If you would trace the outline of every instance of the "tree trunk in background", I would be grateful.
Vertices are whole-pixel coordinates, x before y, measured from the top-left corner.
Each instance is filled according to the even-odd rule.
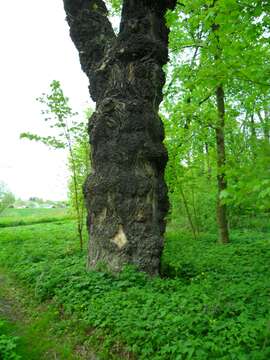
[[[167,153],[163,145],[164,133],[163,126],[158,114],[159,105],[162,99],[162,89],[165,79],[162,69],[168,58],[168,30],[165,25],[164,15],[167,9],[175,6],[176,0],[124,0],[119,36],[115,35],[108,19],[106,6],[102,0],[63,0],[70,29],[71,37],[79,52],[82,68],[90,80],[90,95],[96,103],[96,111],[91,118],[89,125],[92,159],[92,172],[85,183],[85,194],[88,211],[88,226],[90,237],[88,267],[95,268],[100,261],[113,271],[119,271],[125,263],[136,265],[138,269],[145,271],[153,275],[158,273],[163,245],[163,236],[165,229],[164,219],[168,209],[167,189],[164,180],[164,171],[167,160]]]
[[[207,142],[205,144],[206,163],[206,168],[207,178],[210,182],[212,174],[212,170],[210,161],[209,146]]]
[[[254,113],[252,113],[250,118],[250,122],[251,136],[252,143],[257,141],[256,130],[254,118]]]
[[[229,243],[229,235],[227,215],[227,209],[226,205],[221,203],[221,192],[227,189],[227,182],[225,172],[226,159],[225,148],[225,133],[224,129],[225,125],[225,111],[224,92],[222,86],[218,86],[216,90],[216,95],[218,114],[218,119],[215,131],[216,131],[217,155],[217,181],[218,185],[217,204],[217,218],[219,233],[219,242],[224,243],[224,244]]]
[[[263,133],[264,139],[267,145],[269,143],[270,135],[269,117],[268,111],[264,111],[264,116],[262,115],[260,111],[257,112],[260,122]]]

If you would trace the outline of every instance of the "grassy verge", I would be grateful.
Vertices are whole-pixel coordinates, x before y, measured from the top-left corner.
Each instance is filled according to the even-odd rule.
[[[34,224],[53,222],[57,221],[62,222],[67,220],[71,220],[71,216],[66,209],[60,208],[54,209],[8,209],[3,212],[0,217],[0,228],[7,227],[13,227]]]
[[[223,246],[215,244],[215,237],[209,234],[204,235],[197,241],[192,240],[189,235],[170,229],[167,234],[164,254],[162,260],[163,278],[151,279],[129,267],[117,276],[102,272],[85,272],[85,254],[79,253],[73,222],[67,221],[63,223],[48,223],[12,228],[0,229],[0,262],[22,282],[40,302],[53,301],[59,312],[76,317],[82,330],[81,345],[98,347],[102,341],[101,359],[132,358],[157,360],[176,359],[208,360],[209,359],[266,360],[270,359],[270,308],[269,304],[270,286],[270,238],[269,233],[232,232],[232,245]]]
[[[74,360],[90,359],[91,351],[81,345],[81,339],[82,331],[81,326],[78,326],[78,320],[71,317],[64,318],[54,304],[50,302],[40,304],[26,289],[19,286],[17,282],[2,268],[0,270],[1,278],[0,301],[1,305],[0,314],[0,358],[4,360],[25,360],[47,360],[51,359]],[[1,345],[1,336],[2,338],[2,348]]]

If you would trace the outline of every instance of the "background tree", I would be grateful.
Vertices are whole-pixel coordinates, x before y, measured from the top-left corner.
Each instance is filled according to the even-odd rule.
[[[77,120],[77,113],[73,112],[69,104],[69,99],[65,97],[59,81],[53,81],[50,86],[51,90],[49,94],[43,94],[38,100],[44,107],[42,113],[45,117],[45,121],[49,123],[49,127],[54,130],[54,134],[49,136],[42,136],[30,133],[22,133],[21,138],[42,142],[46,145],[56,149],[67,149],[69,158],[68,163],[71,176],[69,184],[69,191],[70,203],[76,218],[81,251],[83,247],[83,229],[85,222],[85,206],[83,200],[83,184],[85,180],[85,173],[89,172],[90,162],[90,156],[88,142],[86,139],[86,126],[85,122]],[[92,112],[89,109],[88,115]]]
[[[15,200],[15,196],[10,191],[7,186],[4,182],[0,182],[0,214],[6,209],[14,204]]]

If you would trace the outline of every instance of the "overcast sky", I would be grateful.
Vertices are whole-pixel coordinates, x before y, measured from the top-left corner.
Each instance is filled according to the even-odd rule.
[[[44,145],[19,139],[20,133],[28,131],[41,134],[46,129],[40,113],[41,105],[35,101],[35,98],[48,91],[50,82],[55,79],[61,82],[65,95],[69,97],[74,110],[81,112],[89,105],[88,82],[80,67],[77,52],[70,38],[63,8],[62,0],[32,0],[22,1],[17,0],[13,1],[2,1],[1,5],[0,20],[1,53],[0,62],[0,94],[1,98],[0,111],[0,181],[4,181],[16,196],[26,199],[33,195],[47,199],[66,199],[67,172],[66,167],[66,154],[59,150],[50,150]]]

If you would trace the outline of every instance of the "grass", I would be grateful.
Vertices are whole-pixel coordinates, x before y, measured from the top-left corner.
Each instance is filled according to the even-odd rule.
[[[75,317],[81,331],[80,340],[82,347],[98,349],[102,342],[102,349],[98,351],[101,359],[133,358],[157,360],[183,359],[206,360],[210,359],[237,360],[268,360],[270,356],[270,266],[270,234],[266,232],[240,230],[232,232],[232,244],[224,246],[215,244],[215,235],[203,234],[198,241],[193,241],[190,235],[173,228],[168,229],[162,263],[163,277],[152,279],[128,266],[117,276],[103,272],[85,272],[85,254],[80,252],[74,224],[71,220],[59,221],[56,216],[56,221],[23,226],[0,228],[0,263],[21,282],[40,303],[52,302],[59,315]],[[67,330],[62,322],[57,331],[61,333]]]
[[[78,360],[82,358],[74,354],[72,340],[66,336],[57,334],[57,321],[59,321],[55,308],[49,304],[43,305],[38,304],[36,300],[22,288],[18,287],[14,280],[1,269],[1,278],[4,273],[4,281],[1,281],[0,297],[3,309],[0,312],[0,358],[6,360],[17,359],[38,360],[57,359]],[[1,350],[1,336],[4,342]]]
[[[41,209],[32,209],[7,209],[2,213],[0,215],[0,228],[5,227],[29,225],[30,224],[36,224],[50,222],[70,220],[72,218],[67,209],[63,208]]]

